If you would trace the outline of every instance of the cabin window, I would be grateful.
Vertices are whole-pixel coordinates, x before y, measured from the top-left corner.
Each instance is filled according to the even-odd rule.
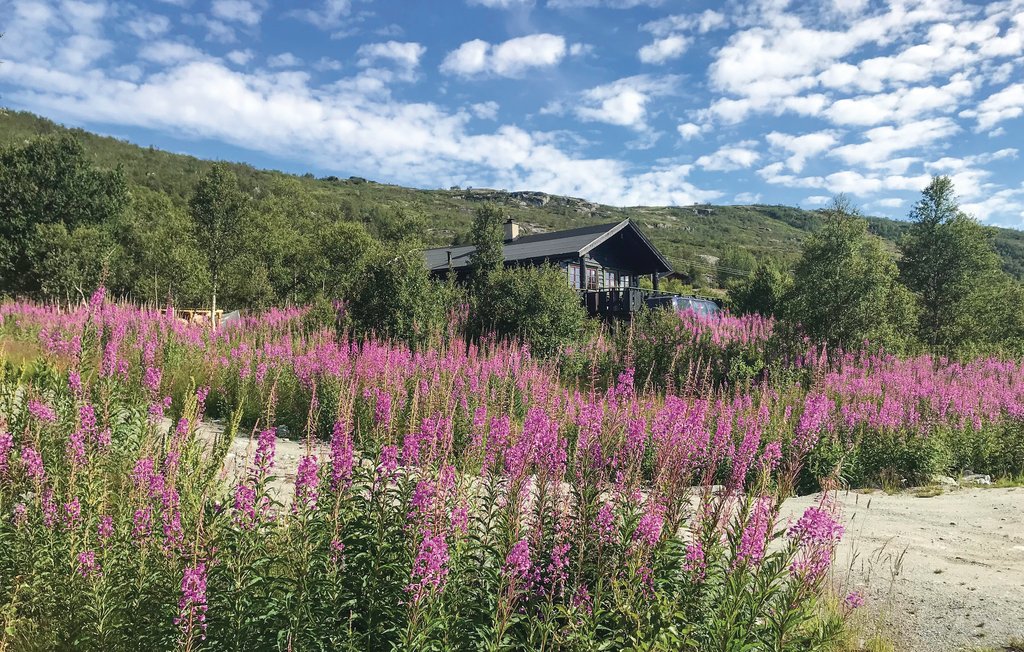
[[[599,286],[598,285],[598,270],[593,268],[587,268],[587,290],[597,290]]]
[[[570,265],[568,266],[569,282],[571,288],[581,288],[580,267],[579,265]]]
[[[604,281],[604,287],[608,289],[616,287],[616,272],[607,269],[604,273],[605,276]]]
[[[619,276],[619,287],[626,288],[630,287],[631,283],[631,278],[629,274],[623,274]]]

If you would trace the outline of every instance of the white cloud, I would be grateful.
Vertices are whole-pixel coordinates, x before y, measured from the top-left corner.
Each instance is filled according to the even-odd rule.
[[[806,206],[815,207],[819,207],[827,205],[832,199],[830,196],[815,195],[805,198],[802,203]]]
[[[727,172],[752,167],[760,158],[760,153],[753,149],[755,143],[747,141],[737,144],[723,147],[711,154],[702,156],[696,160],[696,165],[706,170]]]
[[[246,49],[244,50],[236,50],[229,52],[226,56],[227,59],[236,65],[243,66],[250,62],[254,56],[252,49]]]
[[[547,0],[547,7],[555,9],[571,9],[595,7],[604,7],[616,9],[629,9],[642,6],[660,6],[665,0]]]
[[[130,20],[125,23],[125,28],[139,39],[147,40],[161,36],[169,30],[170,26],[170,20],[166,16],[158,14],[144,14]]]
[[[807,159],[826,151],[838,142],[836,133],[829,131],[822,131],[797,136],[778,132],[771,132],[766,137],[767,142],[774,147],[787,151],[791,154],[786,163],[789,169],[796,173],[801,172]]]
[[[302,65],[302,60],[291,52],[285,52],[280,54],[274,55],[267,58],[267,65],[272,68],[294,68]]]
[[[543,68],[555,66],[566,56],[568,50],[565,39],[561,36],[543,33],[510,39],[494,45],[479,39],[466,42],[446,56],[441,65],[441,72],[467,77],[483,74],[490,74],[506,77],[516,77],[533,68]]]
[[[497,9],[507,9],[521,7],[533,6],[533,0],[467,0],[467,3],[471,5],[477,5]]]
[[[168,65],[191,61],[200,60],[208,58],[206,54],[191,45],[173,41],[161,40],[142,47],[139,52],[139,57],[147,61],[164,65]]]
[[[398,42],[393,40],[381,43],[364,44],[358,49],[357,54],[360,58],[358,65],[363,66],[368,66],[382,59],[391,61],[402,67],[409,69],[416,68],[422,55],[426,52],[426,48],[422,45],[414,42]]]
[[[499,109],[500,108],[497,102],[491,101],[485,101],[487,102],[474,103],[470,108],[474,116],[481,119],[494,120],[497,118]]]
[[[319,9],[301,9],[292,11],[289,15],[307,22],[321,29],[332,30],[341,27],[345,19],[351,12],[351,0],[323,0]]]
[[[211,6],[211,11],[212,15],[220,19],[227,21],[240,23],[250,27],[254,27],[260,23],[262,15],[262,9],[253,2],[246,0],[214,0]]]
[[[868,206],[876,206],[882,208],[887,208],[891,209],[903,207],[905,200],[901,198],[894,198],[883,198],[870,203]]]
[[[655,41],[641,48],[638,52],[638,57],[643,63],[656,64],[663,63],[671,59],[677,58],[685,52],[688,46],[688,41],[686,37],[679,35],[672,35]]]
[[[734,202],[741,204],[754,204],[759,203],[762,199],[762,195],[759,193],[745,192],[741,192],[734,197]]]
[[[977,130],[982,131],[988,129],[1000,122],[1016,118],[1024,114],[1024,83],[1015,83],[991,95],[981,102],[973,109],[962,111],[960,117],[975,118],[977,122]]]
[[[889,93],[862,96],[838,100],[825,110],[825,114],[833,123],[845,125],[873,125],[889,122],[902,122],[911,121],[930,114],[955,111],[958,105],[963,99],[971,96],[974,91],[974,84],[963,75],[956,75],[943,87],[923,86],[902,89]]]
[[[682,123],[677,126],[677,132],[683,140],[692,140],[701,134],[706,129],[700,125],[691,122],[689,123]]]
[[[728,18],[722,13],[709,9],[699,14],[685,14],[671,15],[661,19],[649,22],[643,25],[642,29],[660,37],[666,36],[675,32],[696,32],[702,34],[724,27],[728,24]]]
[[[866,138],[865,142],[844,145],[833,149],[830,154],[849,164],[870,166],[882,163],[891,158],[894,153],[911,149],[925,148],[960,131],[959,126],[949,118],[941,117],[909,123],[896,127],[888,125],[871,129],[864,134]]]
[[[647,75],[638,75],[617,80],[585,91],[575,105],[573,111],[581,120],[598,122],[627,127],[642,131],[647,129],[648,105],[652,98],[673,93],[678,79],[673,76],[656,77]]]

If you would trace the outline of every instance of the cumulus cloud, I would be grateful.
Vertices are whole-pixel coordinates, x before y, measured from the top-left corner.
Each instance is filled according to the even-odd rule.
[[[291,52],[286,52],[268,57],[266,64],[272,68],[294,68],[302,65],[302,60]]]
[[[631,77],[623,78],[611,83],[592,88],[584,92],[574,106],[574,113],[582,120],[600,122],[629,128],[642,131],[647,129],[648,105],[652,98],[674,93],[678,79],[674,76],[660,76],[639,75]]]
[[[706,128],[700,125],[691,122],[679,124],[677,127],[677,131],[680,137],[684,140],[692,140],[701,134]]]
[[[1006,87],[988,97],[979,103],[976,108],[962,111],[959,116],[976,119],[978,131],[989,129],[1000,122],[1016,118],[1024,114],[1024,83],[1017,83]]]
[[[249,27],[254,27],[260,23],[263,10],[250,0],[214,0],[211,6],[211,14],[215,17],[227,21],[240,23]]]
[[[830,131],[822,131],[798,135],[794,135],[777,132],[771,132],[766,137],[767,142],[775,148],[783,150],[791,154],[786,161],[788,168],[797,174],[801,172],[807,159],[826,151],[838,142],[837,133]]]
[[[402,67],[411,69],[418,66],[421,57],[427,49],[422,45],[414,42],[398,42],[393,40],[381,43],[364,44],[358,49],[357,54],[360,58],[358,65],[363,66],[369,66],[383,59],[394,63]]]
[[[749,141],[737,144],[723,147],[711,154],[702,156],[697,159],[696,165],[706,170],[726,172],[749,168],[756,164],[762,155],[752,147],[757,144]]]
[[[471,5],[477,5],[497,9],[506,9],[533,6],[533,0],[467,0],[467,3]]]
[[[562,36],[552,34],[542,33],[515,38],[494,45],[480,39],[466,42],[446,56],[441,65],[441,72],[466,77],[487,74],[505,77],[516,77],[531,69],[554,67],[569,53],[566,42]]]
[[[138,38],[145,40],[152,39],[163,35],[170,29],[170,21],[168,17],[160,14],[143,14],[129,20],[125,24],[125,29]]]
[[[911,149],[925,148],[960,131],[960,127],[949,118],[942,117],[918,121],[898,126],[888,125],[871,129],[865,132],[865,140],[860,143],[842,145],[831,150],[830,154],[848,164],[872,167],[887,162],[895,153]]]
[[[638,52],[638,57],[643,63],[656,64],[660,64],[672,59],[680,57],[686,50],[688,46],[688,39],[680,35],[672,35],[655,41],[641,48]]]
[[[293,10],[290,15],[313,25],[321,29],[332,30],[341,27],[345,19],[351,12],[351,0],[323,0],[318,8]]]
[[[658,37],[663,37],[676,32],[696,32],[702,34],[724,27],[729,23],[725,14],[709,9],[699,14],[683,14],[671,15],[664,18],[649,22],[643,25],[642,29],[649,32]]]

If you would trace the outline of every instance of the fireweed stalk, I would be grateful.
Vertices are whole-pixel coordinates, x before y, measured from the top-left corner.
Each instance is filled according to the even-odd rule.
[[[644,650],[743,648],[801,650],[824,644],[831,634],[815,612],[843,526],[827,500],[789,525],[778,522],[779,505],[791,487],[818,486],[836,467],[854,459],[846,477],[869,478],[876,459],[919,471],[962,462],[942,450],[1009,472],[1018,467],[1024,400],[1024,364],[991,359],[958,364],[929,358],[900,359],[881,353],[823,355],[812,347],[790,359],[789,381],[719,391],[695,382],[664,395],[630,366],[580,385],[565,371],[572,355],[545,362],[514,343],[490,341],[416,351],[379,340],[351,341],[303,328],[303,309],[272,310],[216,331],[179,322],[172,315],[111,302],[101,294],[71,312],[24,302],[0,304],[0,336],[32,340],[43,352],[26,373],[0,372],[0,578],[5,608],[1,647],[104,649],[412,649],[439,642],[446,649],[592,649],[611,639]],[[677,341],[708,359],[742,347],[769,347],[771,322],[726,316],[718,320],[681,315]],[[606,339],[602,354],[621,362],[644,358],[640,333],[631,352]],[[251,456],[234,460],[232,441],[251,432]],[[303,456],[287,452],[295,436],[307,439]]]

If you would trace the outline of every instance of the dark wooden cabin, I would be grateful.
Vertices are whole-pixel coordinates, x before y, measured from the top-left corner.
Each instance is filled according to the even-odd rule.
[[[507,266],[552,264],[565,270],[567,282],[579,291],[588,310],[592,315],[611,316],[627,315],[654,301],[663,303],[675,295],[659,292],[659,277],[673,270],[669,263],[632,220],[628,219],[617,223],[596,225],[557,232],[520,236],[518,225],[510,220],[505,223],[504,259]],[[441,276],[454,274],[461,278],[467,273],[474,246],[456,246],[425,250],[426,263],[431,273]],[[651,277],[653,290],[638,287],[642,276]]]

